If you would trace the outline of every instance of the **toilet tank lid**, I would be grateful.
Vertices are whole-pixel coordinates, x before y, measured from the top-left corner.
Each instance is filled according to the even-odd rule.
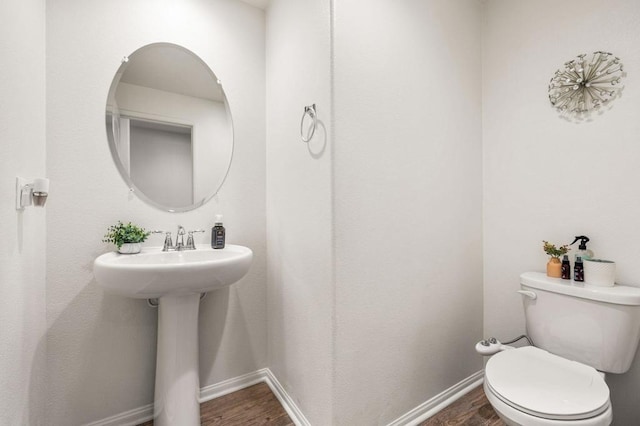
[[[620,285],[617,284],[611,287],[591,286],[569,280],[548,277],[545,273],[537,272],[525,272],[520,275],[520,283],[528,287],[571,296],[614,304],[625,305],[640,305],[640,288],[636,287]]]

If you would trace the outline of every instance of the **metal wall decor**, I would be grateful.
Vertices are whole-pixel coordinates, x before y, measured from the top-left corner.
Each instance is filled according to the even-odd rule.
[[[552,106],[562,113],[580,115],[593,110],[598,110],[613,100],[622,88],[620,84],[623,76],[623,65],[619,58],[608,52],[597,51],[590,55],[582,54],[564,64],[564,68],[556,71],[555,75],[551,78],[549,86],[549,98]]]

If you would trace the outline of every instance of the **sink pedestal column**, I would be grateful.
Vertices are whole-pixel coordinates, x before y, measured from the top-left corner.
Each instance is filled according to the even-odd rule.
[[[159,298],[157,349],[157,359],[155,385],[154,412],[154,425],[159,426],[200,426],[198,345],[198,314],[200,299],[200,293],[179,295],[166,295]]]

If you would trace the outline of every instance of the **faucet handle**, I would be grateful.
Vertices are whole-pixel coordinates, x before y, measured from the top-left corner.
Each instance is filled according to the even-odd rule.
[[[163,251],[167,251],[170,249],[174,248],[173,245],[172,241],[171,232],[167,231],[157,230],[151,231],[152,234],[165,234],[165,239],[162,252]]]
[[[186,249],[194,250],[196,249],[194,240],[193,235],[194,233],[198,233],[205,232],[205,230],[199,229],[197,230],[188,231],[188,236],[186,245]]]

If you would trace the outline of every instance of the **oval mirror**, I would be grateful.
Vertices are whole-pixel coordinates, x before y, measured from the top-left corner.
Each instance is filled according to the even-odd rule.
[[[221,84],[209,67],[194,53],[180,46],[167,43],[156,43],[142,47],[124,59],[111,84],[106,107],[106,130],[112,157],[125,182],[138,197],[155,207],[172,212],[181,212],[194,209],[204,204],[218,192],[228,173],[233,153],[233,127],[229,106]]]

